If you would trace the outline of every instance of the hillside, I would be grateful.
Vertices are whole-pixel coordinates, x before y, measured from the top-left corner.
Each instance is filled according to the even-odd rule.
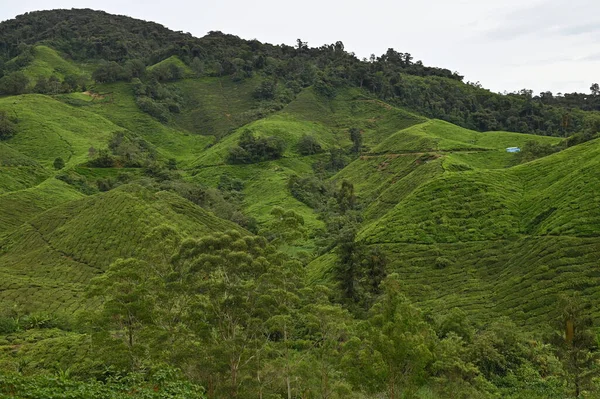
[[[565,398],[580,384],[589,399],[600,393],[598,360],[600,219],[600,146],[597,98],[579,101],[579,94],[549,99],[527,93],[497,94],[463,81],[461,76],[446,69],[426,66],[392,49],[376,59],[359,60],[339,43],[320,47],[272,45],[212,31],[202,39],[152,23],[97,11],[72,9],[32,12],[0,25],[0,397],[61,397],[72,389],[74,397],[186,397],[469,398]]]

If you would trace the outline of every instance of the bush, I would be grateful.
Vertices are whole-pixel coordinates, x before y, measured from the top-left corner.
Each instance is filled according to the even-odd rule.
[[[313,155],[322,152],[322,148],[316,139],[312,136],[307,135],[303,135],[300,139],[297,145],[298,152],[302,155]]]
[[[251,131],[245,129],[240,138],[237,146],[230,148],[229,153],[227,158],[227,162],[233,164],[245,164],[277,159],[281,158],[285,150],[285,142],[280,138],[275,136],[263,137],[255,137]]]
[[[54,168],[57,170],[63,169],[65,167],[65,163],[63,159],[60,157],[59,157],[55,159],[53,163]]]
[[[141,96],[136,98],[136,103],[141,110],[146,113],[158,119],[159,121],[164,122],[168,121],[169,117],[169,108],[165,104],[159,103],[150,98],[145,96]]]
[[[17,95],[25,93],[29,84],[29,80],[26,75],[22,72],[18,71],[5,76],[0,79],[0,93],[11,95]]]
[[[438,269],[444,269],[447,267],[451,266],[453,263],[450,259],[443,257],[437,257],[435,261],[435,267]]]
[[[98,153],[97,157],[88,162],[89,166],[103,168],[110,168],[115,166],[115,160],[110,154],[108,149],[100,149]]]
[[[6,140],[13,137],[16,132],[16,124],[10,119],[5,111],[0,111],[0,140]]]
[[[273,80],[265,80],[254,90],[253,95],[254,97],[260,100],[274,100],[276,93],[276,89],[277,83]]]
[[[127,81],[131,79],[131,74],[121,66],[115,62],[111,61],[103,64],[99,67],[93,72],[92,77],[96,82],[101,83],[109,83],[123,80]]]

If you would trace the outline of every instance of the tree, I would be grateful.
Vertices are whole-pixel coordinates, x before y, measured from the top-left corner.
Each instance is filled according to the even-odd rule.
[[[359,129],[355,127],[351,128],[350,127],[349,134],[350,132],[350,137],[353,143],[352,151],[356,154],[360,154],[362,147],[362,137],[361,133]]]
[[[297,144],[298,152],[302,155],[313,155],[321,152],[322,148],[316,139],[312,136],[304,134],[300,139]]]
[[[57,170],[63,169],[65,167],[65,163],[63,159],[60,157],[59,157],[55,159],[53,163],[54,168]]]
[[[342,214],[350,210],[354,209],[356,199],[354,195],[354,187],[352,183],[346,180],[344,180],[338,193],[337,198],[338,205]]]
[[[278,269],[287,269],[291,267],[283,254],[279,253],[262,237],[244,236],[236,231],[218,233],[195,240],[184,241],[173,260],[167,290],[186,293],[191,302],[183,308],[187,314],[183,318],[194,337],[194,341],[200,343],[189,348],[195,355],[189,367],[196,368],[207,388],[209,398],[217,394],[221,397],[249,397],[242,394],[249,381],[255,380],[252,365],[257,355],[268,343],[264,328],[267,320],[281,314],[276,300],[277,296],[272,290],[281,286],[272,283],[270,276],[279,273]]]
[[[254,90],[253,95],[256,98],[260,100],[273,100],[276,94],[277,82],[274,80],[263,80],[258,87]]]
[[[115,261],[104,274],[93,279],[90,283],[88,295],[102,298],[102,304],[94,320],[94,329],[97,336],[105,345],[111,347],[115,353],[125,350],[129,359],[128,364],[130,370],[141,368],[145,350],[145,344],[139,338],[142,331],[152,322],[154,306],[154,298],[150,289],[151,282],[147,273],[148,265],[144,262],[134,259]]]
[[[592,388],[592,379],[600,374],[600,353],[597,339],[592,329],[593,325],[592,320],[589,314],[591,306],[577,296],[561,297],[560,306],[561,312],[556,324],[556,331],[550,340],[556,347],[557,355],[562,362],[569,384],[573,388],[573,398],[579,398],[584,391]]]
[[[25,74],[21,71],[17,71],[5,76],[0,79],[0,93],[12,95],[17,95],[25,93],[29,84],[29,80]]]
[[[369,340],[372,344],[373,349],[377,351],[383,364],[382,376],[387,387],[387,395],[389,399],[407,396],[409,392],[422,384],[426,376],[427,368],[433,360],[433,345],[435,341],[435,335],[432,329],[424,320],[419,310],[412,305],[400,291],[400,281],[395,273],[386,278],[383,284],[384,294],[380,300],[370,311],[371,315],[367,323]]]
[[[272,208],[270,214],[273,218],[261,232],[261,234],[267,238],[273,245],[292,244],[306,235],[306,229],[304,226],[304,218],[299,214],[292,210],[286,210],[281,207],[277,206]]]
[[[600,95],[600,85],[597,83],[593,83],[590,88],[592,95],[596,96]]]
[[[6,111],[0,109],[0,141],[9,139],[15,135],[16,131],[16,124],[11,119],[8,115]]]

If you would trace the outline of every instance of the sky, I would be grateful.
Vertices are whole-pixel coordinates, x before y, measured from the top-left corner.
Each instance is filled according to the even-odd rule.
[[[220,31],[269,43],[294,45],[299,38],[313,47],[342,41],[347,51],[353,52],[360,58],[383,54],[389,48],[410,53],[427,65],[448,68],[465,76],[465,81],[478,82],[494,92],[515,91],[525,88],[538,92],[550,90],[554,93],[588,92],[592,82],[600,82],[600,0],[417,0],[373,1],[307,0],[296,2],[286,2],[275,0],[221,0],[205,1],[105,0],[101,2],[85,0],[23,0],[7,2],[0,7],[0,21],[30,11],[59,8],[91,8],[157,22],[173,30],[187,32],[200,37],[211,31]]]

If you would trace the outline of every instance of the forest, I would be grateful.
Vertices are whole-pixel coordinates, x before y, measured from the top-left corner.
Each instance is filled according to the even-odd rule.
[[[452,71],[416,62],[411,54],[392,50],[360,60],[340,42],[313,48],[299,38],[295,46],[273,45],[214,31],[200,38],[153,23],[87,9],[30,12],[0,23],[0,398],[360,398],[600,398],[600,288],[600,208],[598,203],[600,151],[600,87],[593,82],[588,93],[494,93]]]

